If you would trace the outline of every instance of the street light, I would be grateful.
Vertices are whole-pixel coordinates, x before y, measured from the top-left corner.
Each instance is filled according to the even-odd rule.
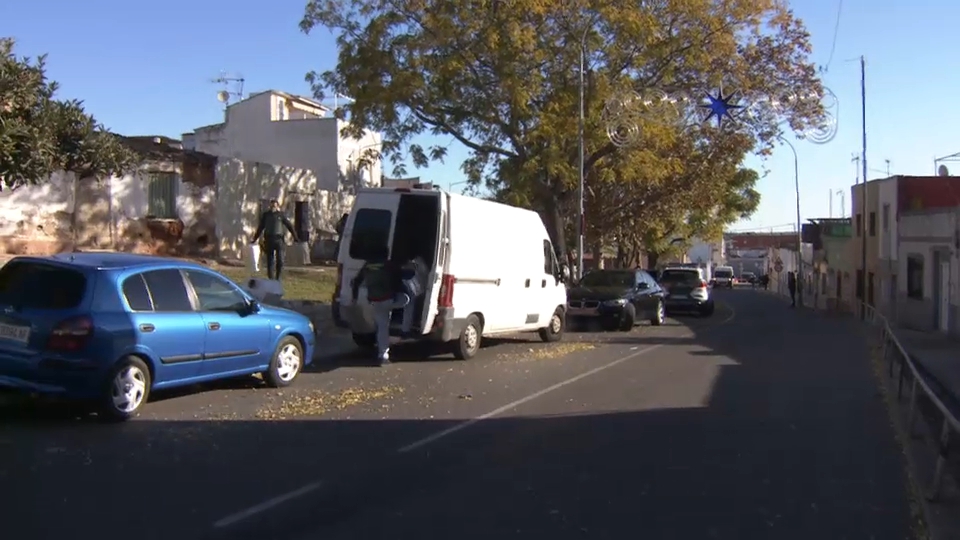
[[[580,45],[579,68],[579,109],[578,132],[579,179],[578,188],[578,239],[577,244],[578,262],[576,279],[578,280],[583,276],[584,270],[583,256],[584,252],[585,221],[584,198],[585,170],[585,143],[584,139],[585,121],[584,103],[585,83],[585,70],[586,40],[590,27],[587,27],[581,36]]]
[[[803,303],[802,280],[801,282],[803,260],[802,255],[802,240],[801,225],[800,202],[798,163],[798,156],[794,145],[785,138],[780,135],[779,140],[786,144],[792,151],[794,159],[794,178],[796,202],[797,248],[796,283],[798,304],[802,307]]]

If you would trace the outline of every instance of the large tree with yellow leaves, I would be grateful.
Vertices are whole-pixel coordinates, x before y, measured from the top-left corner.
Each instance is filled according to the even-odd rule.
[[[444,147],[424,148],[412,142],[415,137],[428,133],[453,137],[472,152],[461,167],[473,184],[485,184],[503,200],[541,210],[559,249],[566,247],[564,209],[571,209],[578,180],[578,69],[581,47],[586,51],[585,112],[585,169],[595,197],[605,189],[624,192],[621,206],[642,204],[670,216],[644,235],[669,234],[670,223],[690,229],[729,210],[696,207],[699,202],[676,196],[695,188],[706,195],[701,202],[721,204],[745,153],[769,147],[785,119],[796,129],[820,120],[819,106],[796,106],[783,113],[756,117],[727,133],[641,118],[643,136],[631,149],[619,149],[609,141],[601,115],[607,99],[630,92],[693,93],[722,86],[738,89],[746,100],[759,95],[778,96],[798,88],[817,93],[821,86],[809,58],[808,32],[780,0],[318,0],[308,2],[301,25],[303,32],[325,27],[336,35],[339,57],[335,70],[307,75],[318,95],[337,92],[354,98],[347,108],[353,130],[373,129],[385,134],[382,153],[396,165],[409,158],[418,168],[445,157]],[[629,218],[613,219],[612,206],[594,205],[591,226],[607,235],[617,235],[604,220],[624,230]],[[658,185],[658,207],[629,190]],[[712,147],[734,151],[726,157]],[[691,164],[700,159],[706,168]]]

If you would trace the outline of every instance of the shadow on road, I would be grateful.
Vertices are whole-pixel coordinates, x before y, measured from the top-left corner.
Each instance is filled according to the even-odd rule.
[[[911,521],[903,488],[901,459],[864,356],[844,328],[823,325],[808,317],[772,314],[774,302],[745,300],[736,304],[738,326],[720,330],[691,326],[695,337],[550,392],[528,403],[409,452],[397,452],[412,443],[462,425],[463,419],[186,422],[137,421],[107,426],[86,423],[45,426],[0,425],[0,477],[4,486],[16,486],[16,496],[4,498],[9,538],[61,538],[81,530],[96,530],[100,540],[126,539],[133,529],[141,540],[168,538],[292,539],[415,538],[602,538],[709,539],[907,538]],[[663,391],[661,402],[628,385],[639,364],[645,369],[665,371],[645,392]],[[259,510],[223,529],[212,525],[251,508]],[[596,404],[586,412],[574,412],[570,403],[588,400]],[[713,356],[690,355],[682,351],[694,347]],[[289,493],[298,493],[270,507],[268,502]]]

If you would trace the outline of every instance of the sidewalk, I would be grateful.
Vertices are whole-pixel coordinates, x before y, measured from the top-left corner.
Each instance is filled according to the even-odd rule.
[[[960,418],[960,343],[942,334],[931,332],[925,332],[898,327],[893,327],[892,331],[906,351],[926,375],[925,379],[931,383],[931,387],[948,408],[951,408],[954,415]]]

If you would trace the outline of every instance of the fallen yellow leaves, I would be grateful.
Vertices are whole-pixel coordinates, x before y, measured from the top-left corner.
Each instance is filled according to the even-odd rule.
[[[278,405],[268,405],[257,412],[257,418],[267,420],[279,420],[296,417],[319,416],[332,411],[340,411],[352,406],[365,404],[380,399],[386,398],[403,392],[402,387],[392,386],[385,386],[371,389],[361,388],[349,388],[336,393],[317,391],[306,394],[294,395],[291,399],[284,401]]]
[[[501,358],[508,359],[517,359],[521,361],[536,361],[554,359],[563,357],[573,353],[595,349],[597,346],[591,343],[575,342],[563,343],[545,345],[534,348],[530,348],[525,352],[500,355]]]

